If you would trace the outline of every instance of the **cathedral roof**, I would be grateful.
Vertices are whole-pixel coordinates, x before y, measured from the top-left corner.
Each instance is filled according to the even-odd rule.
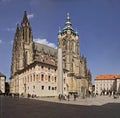
[[[43,52],[47,54],[53,55],[53,56],[57,54],[57,49],[50,47],[46,45],[35,42],[34,43],[34,51]]]

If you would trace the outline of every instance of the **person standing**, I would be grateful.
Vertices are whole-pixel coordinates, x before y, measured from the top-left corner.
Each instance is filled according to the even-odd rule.
[[[69,102],[70,97],[69,93],[67,97],[68,99]]]
[[[76,101],[76,94],[74,94],[74,101]]]

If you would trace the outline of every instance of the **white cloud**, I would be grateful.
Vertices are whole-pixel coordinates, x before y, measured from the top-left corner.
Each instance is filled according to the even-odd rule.
[[[2,40],[0,40],[0,45],[2,42]]]
[[[29,14],[27,15],[28,19],[30,19],[34,17],[34,14]]]
[[[57,47],[54,43],[50,43],[47,39],[43,39],[37,38],[33,40],[35,41],[35,42],[49,46],[54,48],[58,48]]]

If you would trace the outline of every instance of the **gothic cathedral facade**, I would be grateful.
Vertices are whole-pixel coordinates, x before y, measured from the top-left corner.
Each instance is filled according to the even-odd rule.
[[[20,26],[18,24],[17,27],[16,32],[14,38],[12,53],[11,71],[10,84],[10,92],[13,93],[17,93],[21,94],[24,93],[35,94],[39,96],[56,96],[59,82],[58,84],[57,66],[58,61],[57,56],[58,50],[42,44],[37,43],[33,41],[32,29],[28,20],[26,10],[24,13],[23,19]],[[63,74],[64,89],[65,93],[77,93],[80,95],[84,93],[88,90],[91,85],[91,79],[92,79],[90,70],[89,69],[88,71],[86,58],[80,54],[79,45],[79,37],[78,32],[75,32],[73,28],[71,23],[69,14],[67,14],[67,17],[64,28],[61,31],[59,28],[58,37],[58,48],[61,47],[62,49],[62,58],[63,68],[64,76]]]

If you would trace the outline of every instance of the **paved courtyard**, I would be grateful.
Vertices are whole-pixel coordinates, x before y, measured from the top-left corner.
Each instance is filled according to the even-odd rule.
[[[32,98],[34,99],[44,101],[52,102],[61,103],[67,104],[82,105],[86,105],[84,106],[88,105],[86,106],[90,105],[88,106],[93,105],[99,106],[102,105],[109,103],[120,103],[120,98],[118,98],[114,99],[112,95],[111,97],[109,96],[98,96],[94,97],[84,98],[84,99],[80,97],[76,98],[76,100],[74,100],[73,96],[72,98],[71,96],[69,101],[67,100],[60,100],[57,98]]]
[[[36,98],[39,100],[24,98],[11,97],[5,96],[7,97],[1,96],[0,97],[0,118],[108,118],[106,117],[113,118],[120,118],[120,98],[116,99],[111,98],[113,97],[102,96],[94,98],[80,99],[80,98],[75,101],[71,98],[70,101],[59,101],[58,99],[54,98]],[[60,104],[60,102],[63,103],[65,104]],[[107,104],[102,104],[105,103]],[[114,103],[111,103],[112,102]],[[78,105],[75,105],[76,104]]]

